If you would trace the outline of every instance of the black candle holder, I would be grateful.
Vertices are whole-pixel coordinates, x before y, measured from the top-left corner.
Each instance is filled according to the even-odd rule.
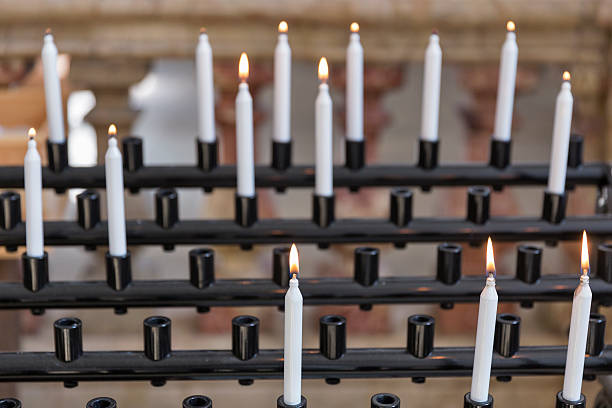
[[[572,401],[566,400],[563,396],[563,391],[558,391],[556,398],[556,408],[586,408],[586,397],[581,393],[580,398],[578,401]]]
[[[570,139],[568,153],[568,168],[576,168],[580,167],[583,163],[583,136],[576,134],[571,134]]]
[[[290,167],[291,167],[292,145],[292,141],[284,142],[272,141],[272,160],[271,167],[279,171],[283,171]]]
[[[107,281],[108,286],[117,291],[122,291],[132,282],[131,265],[131,255],[128,250],[125,255],[121,256],[117,255],[111,255],[110,252],[106,252],[105,256]]]
[[[544,194],[542,218],[550,223],[557,224],[561,223],[565,218],[566,209],[567,201],[567,196],[565,193],[561,194],[552,193],[547,191]]]
[[[458,282],[461,278],[461,260],[462,248],[460,245],[451,243],[443,243],[437,247],[437,274],[436,276],[439,281],[447,285],[452,285]]]
[[[290,251],[290,247],[279,247],[273,249],[273,281],[279,286],[285,288],[289,288],[290,266],[289,257]]]
[[[541,274],[542,248],[531,245],[520,245],[517,249],[517,259],[516,274],[517,278],[526,283],[533,284],[540,280]]]
[[[130,136],[122,139],[123,157],[123,165],[124,169],[128,172],[135,172],[139,170],[143,167],[143,143],[142,138],[134,136]]]
[[[86,407],[87,408],[117,408],[117,402],[113,399],[109,397],[97,397],[87,402]]]
[[[72,362],[80,358],[83,354],[82,337],[82,323],[80,319],[72,317],[67,318],[62,318],[55,321],[54,326],[55,352],[56,359],[66,363]]]
[[[363,168],[365,164],[365,141],[356,141],[346,140],[345,146],[346,152],[346,162],[345,166],[349,169],[355,171]]]
[[[354,280],[363,286],[372,286],[378,281],[379,275],[379,249],[371,247],[357,247],[354,252]]]
[[[492,395],[489,395],[487,401],[482,402],[476,401],[471,399],[470,393],[469,392],[465,394],[464,399],[464,408],[480,408],[484,407],[489,408],[493,408],[494,402]]]
[[[435,325],[435,321],[433,317],[426,315],[413,315],[408,318],[407,343],[407,351],[415,357],[421,359],[428,356],[432,353],[433,348]]]
[[[243,361],[249,360],[254,357],[259,353],[259,319],[253,316],[243,315],[232,318],[232,352],[235,357]]]
[[[196,139],[197,149],[197,160],[199,169],[206,172],[209,172],[218,167],[218,141],[216,140],[212,142],[206,142]],[[208,190],[212,192],[212,189]]]
[[[12,229],[22,222],[21,215],[21,209],[20,196],[17,192],[7,191],[0,194],[0,227],[4,230],[10,230]]]
[[[68,155],[67,142],[53,142],[47,139],[48,165],[49,169],[55,173],[59,173],[63,171],[68,165]]]
[[[380,393],[372,396],[371,399],[371,408],[400,408],[400,398],[394,394],[388,393]]]
[[[609,283],[612,283],[612,244],[607,243],[603,243],[598,245],[597,252],[597,259],[596,276]]]
[[[586,355],[591,356],[597,356],[601,354],[605,346],[605,332],[606,320],[605,316],[597,313],[591,313],[589,321],[587,339]]]
[[[211,285],[215,282],[215,277],[214,250],[207,248],[197,248],[189,251],[190,284],[199,289],[203,289]]]
[[[257,222],[258,217],[257,200],[257,194],[251,197],[247,197],[236,195],[235,198],[235,222],[242,227],[246,228],[250,227]]]
[[[24,287],[33,292],[37,292],[47,285],[49,281],[48,262],[48,253],[45,251],[41,257],[35,256],[31,256],[26,253],[22,253],[23,281]]]
[[[412,219],[412,201],[413,195],[411,190],[403,188],[396,188],[391,190],[390,197],[390,221],[399,227],[403,227],[409,224]]]
[[[486,223],[489,219],[490,213],[490,197],[491,193],[489,188],[484,186],[473,186],[468,188],[467,209],[467,220],[472,222],[472,223],[481,225]]]
[[[182,405],[183,408],[212,408],[213,406],[212,401],[209,397],[201,395],[194,395],[188,397],[183,400]]]
[[[0,407],[7,408],[22,408],[22,404],[20,400],[13,398],[0,398]]]
[[[500,355],[507,358],[514,356],[519,351],[520,343],[520,317],[507,313],[497,314],[496,319],[494,341],[494,350]]]
[[[320,353],[326,358],[330,360],[336,360],[342,357],[346,351],[346,321],[345,317],[338,315],[326,315],[321,317],[319,321],[320,335]]]
[[[335,219],[335,199],[334,195],[328,196],[320,196],[315,194],[313,197],[313,206],[312,219],[315,224],[323,228],[327,227],[333,223]]]
[[[178,195],[175,189],[162,188],[157,191],[155,195],[155,204],[156,224],[165,229],[169,229],[179,222]],[[164,251],[170,251],[174,250],[174,244],[167,243],[163,245]]]
[[[305,397],[301,395],[301,401],[297,404],[293,405],[285,404],[284,399],[283,395],[282,395],[278,397],[277,402],[277,408],[307,408],[307,401]]]
[[[511,141],[503,141],[492,139],[490,147],[490,158],[489,165],[496,168],[501,169],[508,167],[510,163],[511,151]]]
[[[430,170],[435,168],[438,164],[438,154],[439,142],[435,141],[419,140],[418,165],[418,167],[426,170]]]
[[[98,225],[101,219],[100,212],[100,195],[94,190],[86,190],[77,195],[77,222],[83,229],[88,230],[92,229]]]

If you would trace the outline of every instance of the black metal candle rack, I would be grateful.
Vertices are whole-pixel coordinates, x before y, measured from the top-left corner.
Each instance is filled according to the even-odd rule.
[[[490,217],[492,191],[511,186],[544,186],[548,180],[547,164],[509,164],[508,146],[493,146],[489,164],[438,165],[437,146],[423,146],[418,165],[365,165],[361,157],[347,157],[347,165],[334,167],[334,187],[354,190],[364,187],[400,187],[391,190],[387,219],[335,219],[333,198],[313,197],[313,215],[304,219],[257,220],[255,196],[249,203],[238,200],[235,220],[180,220],[176,187],[194,187],[206,190],[235,187],[235,166],[218,166],[215,146],[198,146],[198,166],[146,166],[143,161],[142,140],[132,137],[124,140],[125,187],[132,192],[155,187],[155,220],[127,220],[128,245],[159,245],[170,251],[177,245],[238,245],[245,249],[261,244],[311,243],[324,248],[332,244],[348,243],[393,244],[399,248],[414,242],[438,242],[436,276],[410,276],[378,277],[379,249],[373,246],[356,248],[353,278],[304,277],[299,281],[305,305],[356,305],[367,311],[377,304],[434,303],[448,309],[456,303],[477,302],[483,286],[482,276],[462,277],[460,244],[481,245],[489,235],[497,241],[542,241],[549,245],[561,240],[577,241],[583,229],[602,242],[612,234],[612,220],[607,199],[612,182],[612,167],[603,163],[582,164],[582,139],[573,135],[569,154],[567,178],[568,193],[557,195],[544,193],[541,213],[530,217]],[[156,315],[145,320],[142,351],[82,351],[82,321],[73,317],[55,321],[55,352],[0,353],[0,382],[25,381],[58,381],[71,388],[83,381],[148,381],[160,387],[170,380],[237,380],[245,386],[258,379],[283,378],[283,351],[259,349],[259,320],[251,315],[233,318],[231,350],[173,350],[171,346],[171,320]],[[211,248],[191,249],[184,280],[132,280],[130,258],[107,261],[107,281],[59,282],[49,280],[48,255],[38,258],[23,256],[23,283],[0,283],[0,309],[31,309],[36,315],[52,308],[114,308],[118,314],[135,307],[193,307],[201,313],[220,306],[282,306],[289,276],[288,248],[280,247],[273,250],[273,268],[270,279],[216,279],[214,252]],[[402,347],[355,349],[346,348],[346,318],[330,314],[320,319],[320,348],[303,351],[303,377],[338,384],[343,378],[406,377],[419,384],[429,377],[471,376],[474,349],[470,347],[434,347],[434,318],[422,314],[408,317],[406,345]],[[43,171],[43,186],[61,191],[71,188],[89,188],[78,196],[76,221],[45,221],[45,245],[82,245],[89,249],[107,244],[107,226],[100,216],[100,197],[94,189],[105,187],[104,167],[78,168],[66,166],[63,159]],[[497,317],[492,374],[500,381],[510,381],[513,376],[564,374],[565,346],[519,346],[520,317],[503,313]],[[517,302],[529,308],[534,302],[569,301],[578,282],[577,274],[541,275],[542,246],[522,245],[517,247],[515,276],[498,276],[497,285],[500,302]],[[437,186],[468,186],[465,218],[432,218],[412,217],[413,195],[408,186],[417,186],[426,191]],[[273,165],[255,167],[256,186],[282,190],[314,186],[314,169],[310,166],[293,166],[288,156],[279,165],[278,153]],[[604,343],[605,317],[594,313],[590,320],[584,379],[612,374],[612,348]],[[6,192],[0,195],[0,244],[13,252],[26,243],[18,193]],[[591,284],[595,307],[612,305],[612,245],[599,244]],[[597,212],[590,216],[565,216],[567,197],[576,184],[598,188]],[[0,188],[22,188],[23,167],[0,167]],[[384,393],[371,396],[370,407],[400,407],[399,397]],[[198,395],[185,398],[182,407],[212,407],[211,398]],[[102,397],[87,402],[87,408],[117,407],[113,399]],[[584,407],[584,401],[565,401],[561,394],[557,398],[557,407]],[[466,393],[464,406],[492,406],[494,401],[474,402]],[[19,400],[0,399],[1,407],[21,407]],[[281,395],[276,406],[287,407]],[[304,399],[294,407],[306,407]]]

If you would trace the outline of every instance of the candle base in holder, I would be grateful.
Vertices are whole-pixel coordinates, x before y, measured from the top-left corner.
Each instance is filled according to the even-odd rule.
[[[235,198],[235,222],[243,227],[250,227],[256,222],[258,218],[257,199],[257,194],[251,197],[247,197],[236,195]]]
[[[394,394],[388,393],[380,393],[372,396],[371,399],[371,408],[400,408],[400,398]]]
[[[576,401],[570,401],[566,400],[563,396],[563,391],[558,391],[556,398],[556,403],[555,408],[586,408],[586,398],[582,393],[580,396],[580,400]]]
[[[133,136],[123,138],[122,142],[123,154],[123,165],[124,169],[128,172],[134,172],[138,170],[143,167],[143,143],[142,138]]]
[[[107,251],[105,255],[107,280],[108,286],[117,291],[120,291],[124,289],[130,284],[132,279],[131,272],[131,256],[128,250],[124,256],[116,256],[112,255]]]
[[[469,392],[465,394],[464,399],[464,408],[478,408],[480,407],[493,408],[494,402],[493,397],[489,394],[487,401],[481,402],[475,401],[471,399],[470,394]]]
[[[197,148],[197,156],[198,166],[201,170],[206,171],[210,171],[218,166],[218,143],[216,139],[214,142],[204,142],[196,138]]]
[[[283,171],[291,166],[292,142],[282,142],[272,141],[272,160],[271,167],[279,171]]]
[[[365,145],[364,141],[353,141],[347,140],[345,144],[346,156],[346,161],[345,166],[352,170],[358,170],[364,167],[365,163]]]
[[[492,139],[491,143],[490,152],[490,158],[489,165],[496,168],[503,169],[507,167],[510,163],[511,147],[511,141],[503,141]]]
[[[68,159],[67,142],[55,142],[48,140],[47,141],[48,166],[53,172],[57,173],[61,172],[64,168],[68,167]]]
[[[418,165],[420,168],[428,170],[433,169],[438,166],[438,152],[439,142],[435,141],[419,140]]]
[[[335,217],[335,199],[334,195],[330,196],[325,196],[313,195],[313,222],[321,227],[327,227],[334,221]]]
[[[565,216],[567,201],[567,194],[558,194],[545,191],[544,195],[542,215],[542,218],[550,223],[557,224],[561,223],[564,220]]]
[[[49,281],[48,264],[48,253],[45,251],[42,257],[31,256],[26,253],[22,254],[23,276],[23,282],[25,287],[32,292],[36,292],[43,288]]]
[[[301,395],[301,401],[297,404],[293,405],[285,404],[284,399],[283,395],[282,395],[278,397],[277,402],[277,408],[306,408],[307,406],[307,401],[305,397]]]

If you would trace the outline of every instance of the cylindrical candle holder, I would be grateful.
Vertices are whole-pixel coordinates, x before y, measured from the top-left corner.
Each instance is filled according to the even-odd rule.
[[[397,395],[389,393],[380,393],[372,396],[371,399],[371,408],[400,408],[400,399]]]
[[[58,173],[68,166],[68,155],[67,142],[54,142],[47,140],[48,167],[54,172]]]
[[[511,148],[511,141],[503,141],[492,139],[490,146],[490,158],[489,165],[501,169],[506,168],[510,164]]]
[[[83,229],[88,230],[94,228],[99,223],[101,218],[100,213],[100,196],[96,190],[86,190],[77,195],[77,213],[78,215],[77,219],[78,223]]]
[[[214,271],[215,267],[214,262],[214,250],[209,248],[197,248],[189,251],[189,258],[190,280],[191,284],[199,289],[202,289],[209,286],[214,283],[215,279]]]
[[[171,354],[171,321],[169,318],[162,316],[154,316],[146,318],[143,322],[144,334],[144,355],[151,360],[156,361],[163,360]]]
[[[327,227],[334,221],[335,217],[335,199],[334,195],[328,196],[320,196],[315,194],[313,197],[313,218],[313,222],[321,227]]]
[[[122,138],[123,158],[123,165],[124,169],[128,172],[134,172],[138,170],[143,167],[143,143],[142,138],[133,136]]]
[[[346,161],[345,166],[352,170],[358,170],[364,167],[365,163],[365,141],[354,141],[346,140],[345,146],[346,152]]]
[[[271,167],[277,170],[281,171],[285,170],[291,166],[292,142],[284,142],[272,141],[272,160]]]
[[[235,357],[241,360],[248,360],[255,356],[259,351],[259,319],[256,317],[247,315],[243,315],[232,318],[232,352]]]
[[[597,261],[596,276],[605,281],[612,284],[612,244],[603,243],[598,245],[597,252]]]
[[[565,217],[567,198],[567,194],[559,194],[553,193],[546,191],[544,194],[542,218],[550,223],[556,224],[561,223]]]
[[[438,246],[437,251],[437,280],[445,284],[450,285],[454,284],[461,279],[461,260],[462,248],[459,244],[443,243]]]
[[[155,195],[155,203],[156,223],[161,227],[167,229],[172,227],[179,221],[178,206],[178,196],[176,190],[172,188],[160,188]]]
[[[236,223],[243,227],[250,227],[256,222],[258,218],[257,199],[257,194],[251,197],[247,197],[236,195],[235,198],[235,219]]]
[[[289,405],[284,402],[284,398],[282,394],[281,396],[278,397],[277,402],[277,408],[307,408],[307,401],[305,397],[301,395],[301,399],[299,403],[294,405]]]
[[[556,408],[586,408],[586,398],[582,393],[580,396],[580,400],[576,401],[570,401],[566,400],[563,396],[563,391],[558,391],[556,398]]]
[[[117,408],[117,404],[115,400],[109,397],[97,397],[87,402],[86,407],[87,408]]]
[[[290,274],[290,266],[289,261],[290,247],[278,247],[273,249],[273,281],[281,287],[286,288],[289,286]]]
[[[540,279],[541,273],[542,248],[531,245],[520,245],[517,249],[517,254],[516,277],[523,282],[531,284],[535,283]]]
[[[124,289],[130,284],[132,279],[131,272],[131,255],[128,250],[124,256],[116,256],[112,255],[107,251],[105,255],[106,267],[107,283],[113,290],[120,291]]]
[[[576,168],[580,167],[583,163],[583,136],[576,134],[571,134],[570,139],[568,153],[568,164],[567,162],[569,168]]]
[[[42,257],[29,256],[27,253],[23,253],[22,257],[23,275],[23,279],[24,287],[33,292],[36,292],[43,288],[49,281],[48,262],[48,254],[45,250]]]
[[[71,362],[76,360],[83,354],[82,337],[82,323],[80,319],[71,317],[58,319],[54,323],[54,331],[55,353],[57,359],[63,362]]]
[[[487,401],[481,402],[475,401],[471,399],[470,394],[469,392],[465,394],[464,399],[464,408],[480,408],[484,407],[489,408],[493,408],[494,404],[494,401],[492,395],[489,395]]]
[[[22,408],[22,404],[20,400],[13,398],[0,398],[0,408]]]
[[[346,321],[345,317],[338,315],[325,315],[320,318],[320,353],[328,359],[333,360],[338,359],[344,355],[346,351]]]
[[[0,194],[0,227],[4,230],[9,230],[21,223],[21,209],[20,196],[17,192],[7,191]]]
[[[198,166],[201,170],[206,171],[210,171],[218,166],[218,141],[216,140],[213,142],[204,142],[196,138],[197,148],[197,158]]]
[[[390,221],[400,227],[406,226],[412,219],[412,199],[413,195],[411,190],[404,188],[395,188],[391,190],[390,197]]]
[[[418,167],[426,170],[430,170],[436,168],[438,164],[438,155],[439,141],[433,141],[419,140],[418,163]]]
[[[494,339],[494,350],[502,356],[507,358],[511,357],[518,352],[520,345],[520,317],[512,314],[503,313],[497,315],[496,319]]]
[[[434,335],[435,321],[433,317],[426,315],[413,315],[408,318],[407,343],[407,351],[414,356],[418,358],[426,358],[433,350]]]
[[[590,316],[588,328],[586,355],[591,356],[596,356],[600,355],[604,348],[605,344],[605,332],[606,320],[605,316],[597,313],[591,313]]]
[[[485,186],[473,186],[468,188],[467,211],[467,220],[477,224],[484,224],[488,221],[490,213],[490,189]]]
[[[183,400],[182,405],[183,408],[212,408],[213,406],[212,401],[209,397],[201,395],[194,395],[188,397]]]
[[[370,247],[357,247],[354,252],[354,280],[363,286],[371,286],[378,280],[379,274],[379,249]]]

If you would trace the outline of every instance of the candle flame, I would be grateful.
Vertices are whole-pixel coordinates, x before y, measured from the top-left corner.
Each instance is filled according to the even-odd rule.
[[[299,257],[297,248],[295,244],[292,244],[290,251],[289,257],[290,269],[290,274],[293,276],[299,274]]]
[[[488,239],[486,253],[486,271],[489,276],[495,276],[496,270],[494,258],[493,248],[491,238],[489,237]]]
[[[249,75],[249,64],[248,57],[246,53],[247,52],[242,52],[240,57],[239,64],[239,77],[243,82],[247,80]]]
[[[117,134],[117,128],[115,124],[111,124],[108,129],[108,136],[111,137],[115,137]]]
[[[354,33],[358,33],[360,28],[358,23],[356,22],[352,22],[350,26],[350,31]]]
[[[325,82],[328,78],[329,74],[329,70],[327,61],[325,57],[321,57],[318,67],[318,77],[320,80]]]
[[[516,27],[515,23],[511,20],[510,19],[507,23],[506,27],[508,32],[514,32],[516,28]]]
[[[52,33],[52,32],[51,28],[46,28],[45,33],[45,35],[51,35]]]
[[[278,31],[281,33],[287,33],[288,31],[288,23],[284,20],[280,22],[278,26]]]
[[[586,276],[589,272],[590,267],[588,249],[588,244],[587,237],[585,229],[583,232],[582,239],[581,263],[582,274]]]
[[[29,128],[28,133],[28,138],[30,139],[34,139],[36,135],[36,131],[35,128],[31,127],[33,128]]]
[[[201,27],[199,32],[201,33],[199,34],[203,34],[207,33],[207,31],[205,27]]]
[[[569,81],[571,80],[571,76],[569,71],[564,71],[562,77],[564,81]]]

